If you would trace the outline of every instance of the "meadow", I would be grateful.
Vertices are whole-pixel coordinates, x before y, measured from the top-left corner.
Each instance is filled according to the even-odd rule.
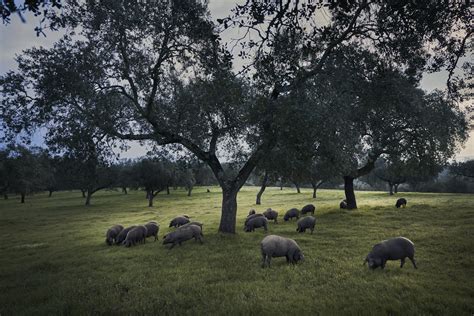
[[[226,315],[273,315],[303,313],[314,315],[338,314],[473,315],[474,309],[474,195],[403,193],[391,197],[386,192],[357,192],[359,209],[354,211],[339,210],[338,206],[344,191],[334,190],[319,190],[317,200],[312,199],[310,190],[303,189],[300,195],[292,189],[269,188],[263,196],[261,207],[254,204],[258,188],[245,186],[239,194],[237,232],[234,236],[217,233],[220,216],[221,192],[214,186],[209,194],[205,188],[196,188],[190,198],[184,190],[171,191],[170,195],[158,194],[154,207],[149,208],[143,191],[131,191],[127,196],[117,191],[100,192],[93,196],[91,207],[85,207],[80,192],[57,192],[49,199],[46,193],[27,197],[26,204],[20,204],[17,196],[0,202],[0,315],[45,314],[92,314]],[[260,241],[266,235],[261,228],[251,233],[243,233],[243,222],[251,207],[262,213],[268,206],[280,212],[280,224],[269,224],[269,233],[294,238],[305,253],[305,262],[294,266],[286,264],[285,258],[273,258],[271,268],[261,269]],[[389,261],[385,269],[369,270],[363,263],[365,257],[375,243],[394,236],[404,236],[415,242],[418,270],[414,269],[409,260],[401,270],[398,261]],[[105,245],[106,229],[117,222],[123,225],[144,223],[155,219],[160,225],[160,241],[147,240],[146,244],[129,248]],[[185,214],[204,223],[204,245],[191,240],[169,251],[162,243],[162,236],[169,231],[168,224],[174,216]],[[314,235],[297,233],[295,220],[286,224],[282,219],[284,212],[291,207],[301,207],[310,202],[316,205],[316,229]],[[402,196],[408,199],[408,208],[396,209],[394,205],[397,198]]]

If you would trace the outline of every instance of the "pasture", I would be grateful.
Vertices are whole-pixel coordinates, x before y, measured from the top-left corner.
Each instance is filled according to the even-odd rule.
[[[474,309],[474,195],[403,193],[390,197],[386,192],[357,192],[359,210],[348,211],[337,208],[344,192],[336,190],[319,190],[317,200],[312,200],[310,189],[298,194],[292,189],[268,188],[263,197],[261,206],[254,206],[257,187],[244,187],[239,194],[237,235],[222,235],[217,233],[220,216],[221,192],[214,186],[208,194],[205,188],[196,188],[190,198],[184,190],[171,191],[170,195],[158,194],[154,207],[149,208],[143,192],[131,191],[127,196],[115,190],[94,194],[91,207],[85,207],[80,192],[57,192],[49,199],[46,193],[28,197],[24,205],[15,196],[0,201],[0,315],[43,314],[92,314],[230,315],[329,314],[414,314],[473,315]],[[243,221],[251,207],[262,213],[269,206],[279,212],[279,224],[269,223],[269,233],[296,239],[305,254],[305,262],[295,266],[287,265],[284,258],[273,258],[271,268],[261,269],[260,241],[265,235],[261,228],[251,233],[243,233]],[[361,264],[374,244],[384,239],[402,235],[415,242],[418,271],[408,261],[403,269],[399,269],[399,261],[389,261],[385,269],[370,270]],[[104,241],[107,228],[116,223],[124,225],[144,223],[154,219],[160,224],[159,243],[149,238],[146,244],[128,248],[106,245]],[[172,217],[186,213],[193,219],[204,223],[204,245],[191,240],[171,250],[162,245],[162,236],[172,229],[167,227]],[[292,207],[300,208],[308,203],[315,203],[317,223],[314,235],[296,233],[296,221],[285,223],[282,219],[285,211]],[[407,197],[408,207],[397,210],[394,206],[397,197]]]

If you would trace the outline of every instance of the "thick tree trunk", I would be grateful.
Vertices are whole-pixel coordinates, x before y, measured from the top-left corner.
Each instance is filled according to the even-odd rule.
[[[237,206],[237,196],[239,189],[235,188],[229,189],[223,189],[223,195],[221,215],[221,219],[219,228],[219,232],[226,233],[235,233],[236,220]]]
[[[87,190],[87,193],[85,205],[88,206],[90,205],[91,199],[93,193],[92,190]]]
[[[398,192],[398,188],[399,184],[395,184],[394,187],[394,193],[397,194]]]
[[[284,185],[280,184],[280,190],[283,190],[283,186]]]
[[[353,184],[354,178],[350,176],[344,176],[344,186],[345,194],[347,205],[347,209],[357,209],[356,196],[355,198],[354,188]]]
[[[393,192],[393,189],[394,185],[390,182],[388,182],[389,190],[389,194],[391,195],[395,194]]]
[[[51,197],[53,192],[53,190],[49,190],[49,194],[48,197]]]
[[[25,196],[26,194],[25,193],[21,193],[21,203],[25,203]]]
[[[127,195],[128,194],[127,187],[122,187],[122,192]]]
[[[193,189],[193,187],[189,187],[188,189],[188,193],[187,196],[190,197],[191,195],[191,193]]]
[[[5,193],[4,196],[4,200],[8,200],[8,194]]]
[[[170,190],[168,185],[166,188],[167,192],[167,196],[168,195],[170,194]],[[176,190],[176,189],[175,188],[175,190]]]
[[[82,196],[84,198],[86,198],[86,190],[82,190],[81,188]]]
[[[268,180],[268,175],[269,174],[265,173],[260,190],[259,191],[256,198],[256,203],[257,205],[261,205],[261,197],[263,194],[266,188]]]

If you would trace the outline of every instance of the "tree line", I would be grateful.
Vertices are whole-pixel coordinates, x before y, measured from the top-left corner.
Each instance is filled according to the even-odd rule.
[[[151,156],[99,164],[94,167],[94,173],[89,172],[91,168],[86,162],[63,156],[53,156],[48,149],[37,147],[27,147],[19,145],[10,145],[0,151],[0,192],[6,200],[10,194],[19,194],[21,203],[25,202],[26,195],[47,191],[50,198],[56,191],[77,190],[81,192],[86,205],[90,205],[93,194],[104,189],[119,189],[126,195],[130,189],[144,191],[149,207],[153,206],[154,199],[161,191],[170,194],[170,189],[184,188],[190,197],[195,185],[202,186],[218,185],[209,167],[197,161],[176,161],[158,156]],[[446,166],[438,166],[428,171],[410,163],[394,162],[379,158],[373,171],[361,179],[373,189],[381,189],[386,184],[390,195],[396,194],[400,184],[409,184],[412,189],[423,192],[423,184],[427,191],[444,192],[470,192],[471,188],[469,179],[474,177],[474,159],[463,162],[454,162]],[[337,169],[313,162],[306,165],[298,161],[298,167],[302,172],[295,173],[294,165],[279,164],[279,169],[274,169],[270,172],[266,169],[257,168],[249,178],[248,184],[261,185],[256,197],[256,205],[261,204],[263,194],[267,186],[295,187],[297,193],[301,193],[300,188],[311,186],[313,190],[313,198],[316,198],[316,191],[322,184],[327,188],[336,188],[342,183]],[[444,169],[448,171],[448,187],[444,188],[433,186],[435,180]],[[235,168],[233,163],[226,163],[226,169]]]
[[[190,163],[174,161],[161,157],[145,157],[112,162],[99,162],[93,165],[90,161],[76,159],[66,156],[53,155],[46,149],[39,147],[27,147],[19,145],[10,145],[0,151],[0,192],[7,200],[9,194],[20,194],[20,200],[23,204],[27,195],[38,192],[47,191],[50,198],[55,191],[74,190],[81,191],[86,205],[90,205],[93,194],[101,190],[118,188],[126,195],[129,189],[144,190],[150,208],[157,194],[163,191],[170,195],[170,188],[175,189],[181,187],[187,190],[188,197],[190,196],[195,185],[210,185],[215,183],[210,170],[198,162]]]

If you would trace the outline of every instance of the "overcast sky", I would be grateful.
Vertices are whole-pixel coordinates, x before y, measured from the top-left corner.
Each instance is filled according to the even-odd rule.
[[[15,55],[28,48],[35,46],[51,47],[54,42],[61,37],[61,32],[46,32],[47,37],[41,36],[37,37],[34,28],[37,24],[36,20],[31,15],[26,15],[27,23],[22,23],[17,16],[12,16],[12,22],[8,25],[0,25],[0,75],[9,70],[13,70],[17,67],[14,59]],[[213,19],[221,18],[228,15],[231,8],[235,6],[236,1],[220,0],[209,0],[209,6]],[[427,91],[435,89],[444,89],[446,85],[446,74],[442,73],[426,74],[421,82],[421,87]],[[458,153],[457,158],[462,159],[469,157],[474,158],[474,131],[471,131],[469,141],[465,144],[465,148]],[[147,149],[137,144],[132,144],[132,148],[126,153],[121,154],[122,157],[137,157],[145,154]],[[41,135],[36,135],[34,142],[37,144],[42,144]],[[228,34],[224,34],[222,39],[227,40],[236,35]]]

